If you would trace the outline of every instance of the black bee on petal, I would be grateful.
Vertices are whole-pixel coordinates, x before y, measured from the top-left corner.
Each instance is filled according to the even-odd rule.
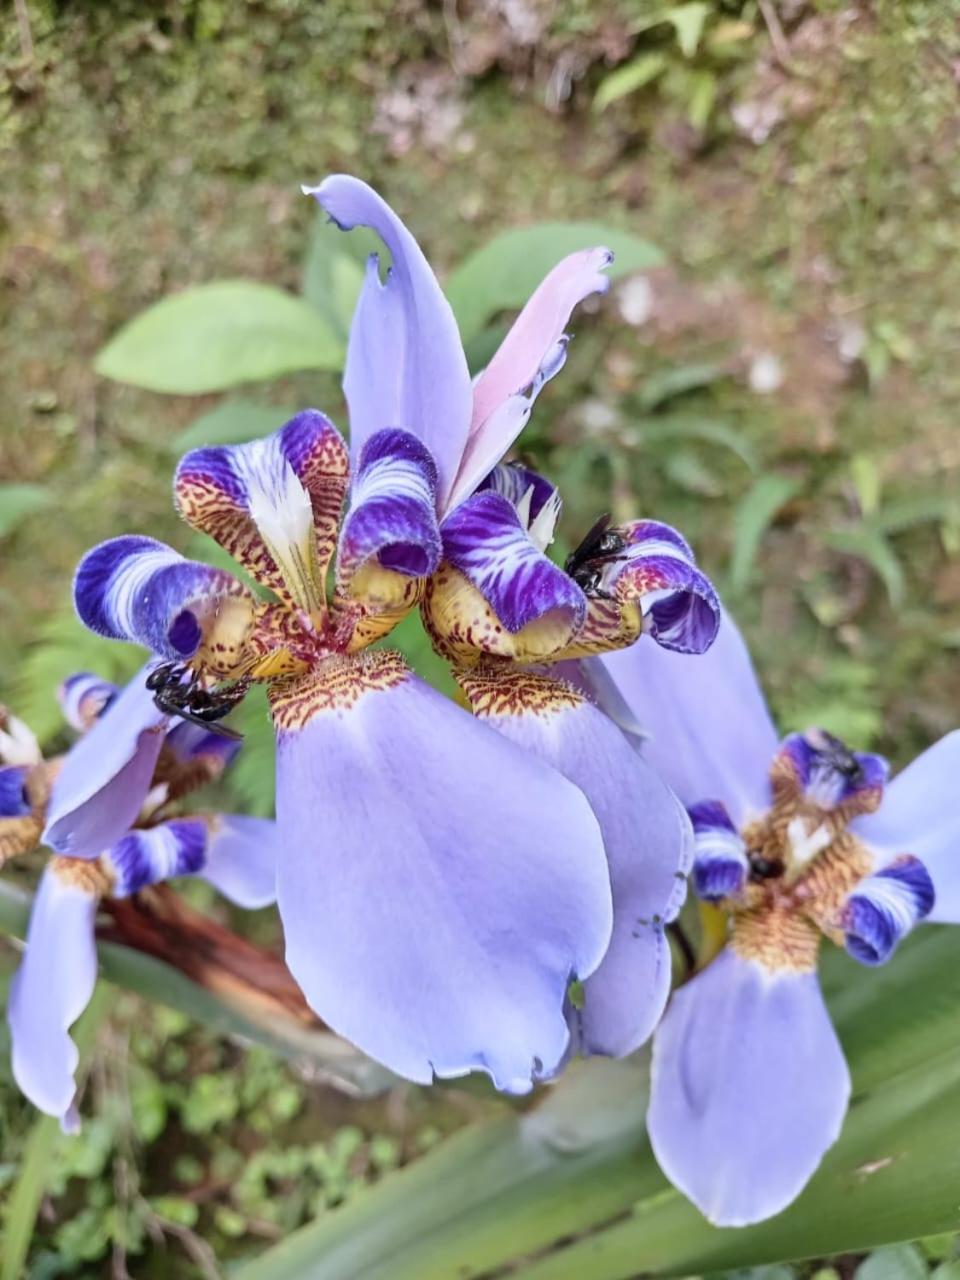
[[[614,530],[610,530],[611,515],[607,512],[597,520],[575,550],[568,556],[564,566],[566,572],[581,589],[588,598],[599,599],[614,599],[612,595],[602,589],[603,570],[611,560],[624,558],[621,554],[627,547],[626,540]]]
[[[187,666],[173,661],[154,668],[146,678],[146,688],[154,694],[154,704],[164,713],[206,728],[219,735],[236,740],[242,739],[241,734],[217,722],[236,707],[248,691],[249,681],[237,680],[221,688],[207,689]]]

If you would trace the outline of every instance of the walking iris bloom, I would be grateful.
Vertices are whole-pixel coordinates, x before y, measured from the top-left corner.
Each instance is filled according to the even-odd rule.
[[[660,969],[648,977],[658,999],[663,992],[662,924],[679,899],[691,830],[674,797],[633,754],[615,727],[570,686],[511,664],[550,662],[635,641],[643,631],[693,653],[709,645],[716,628],[716,599],[680,538],[662,526],[630,526],[617,535],[618,562],[605,567],[605,597],[593,599],[542,553],[560,503],[546,482],[495,467],[526,421],[536,392],[564,363],[566,321],[579,299],[606,286],[604,249],[573,254],[546,276],[483,374],[472,385],[453,314],[415,240],[379,196],[358,180],[337,175],[311,192],[340,227],[372,226],[391,253],[392,267],[384,282],[372,258],[352,326],[344,382],[351,424],[351,453],[323,414],[306,410],[261,442],[192,451],[178,465],[174,495],[182,517],[226,548],[270,598],[260,598],[229,573],[192,562],[147,537],[117,538],[88,552],[77,572],[74,595],[81,619],[98,633],[143,643],[217,698],[266,681],[277,738],[278,895],[288,964],[320,1018],[394,1071],[419,1083],[484,1069],[501,1089],[521,1092],[559,1067],[570,1042],[569,983],[591,979],[625,927],[611,897],[611,867],[633,854],[633,864],[613,872],[645,907],[634,933],[651,932],[658,946],[636,949],[638,969],[653,954]],[[113,742],[58,781],[47,837],[60,852],[93,857],[108,830],[142,802],[159,712],[141,697]],[[419,603],[436,646],[466,670],[475,718],[425,685],[394,651],[370,648]],[[628,830],[614,800],[624,797],[635,824]]]
[[[54,857],[47,863],[33,904],[24,958],[11,986],[8,1008],[14,1076],[23,1093],[41,1110],[60,1119],[65,1132],[79,1129],[74,1075],[79,1057],[68,1030],[91,999],[97,976],[95,925],[99,902],[104,897],[123,898],[170,877],[200,875],[240,907],[261,907],[273,902],[276,860],[275,827],[271,821],[243,816],[182,815],[181,801],[198,787],[219,777],[240,744],[182,721],[174,727],[165,722],[151,731],[157,748],[145,796],[131,826],[92,858]],[[123,691],[85,672],[68,679],[59,692],[67,722],[85,734],[63,761],[59,777],[75,774],[78,760],[88,759],[116,736],[122,737],[132,706],[146,701],[145,670]],[[22,833],[23,805],[27,803],[37,844],[51,775],[59,762],[44,763],[36,752],[31,765],[0,767],[0,840]],[[15,796],[9,775],[26,767],[25,795]],[[22,839],[16,852],[26,852],[33,845]]]
[[[718,1226],[741,1226],[777,1214],[799,1194],[841,1131],[851,1089],[847,1066],[819,988],[815,967],[822,935],[866,965],[883,964],[919,920],[960,923],[960,811],[950,797],[960,763],[960,732],[943,738],[888,784],[888,764],[877,755],[853,752],[821,729],[778,739],[740,634],[725,614],[717,642],[699,663],[681,667],[674,656],[649,647],[603,659],[607,676],[650,733],[644,754],[688,806],[697,838],[692,880],[696,895],[729,913],[729,940],[717,958],[676,992],[654,1039],[652,1092],[648,1120],[649,1137],[664,1173]]]

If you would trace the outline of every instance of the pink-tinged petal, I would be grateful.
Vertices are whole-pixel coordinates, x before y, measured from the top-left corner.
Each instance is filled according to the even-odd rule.
[[[345,590],[360,567],[374,559],[381,568],[412,577],[426,577],[436,569],[441,555],[441,541],[435,510],[437,475],[433,458],[416,436],[406,431],[388,428],[372,434],[361,451],[351,493],[351,507],[341,532],[337,568],[338,584]]]
[[[900,855],[911,854],[920,859],[929,873],[935,889],[935,901],[927,919],[932,922],[960,924],[960,809],[955,798],[957,779],[960,775],[960,731],[954,731],[922,754],[888,784],[879,808],[876,812],[855,819],[850,828],[872,849],[880,868]]]
[[[610,279],[602,272],[612,261],[612,253],[603,247],[575,252],[560,262],[542,281],[521,312],[506,338],[474,385],[470,431],[457,479],[447,509],[451,509],[470,495],[505,454],[524,427],[539,389],[563,366],[566,350],[565,328],[574,308],[589,294],[607,291]]]
[[[226,572],[185,558],[164,543],[142,536],[123,536],[104,542],[87,553],[80,562],[74,579],[74,602],[82,623],[97,634],[138,643],[171,660],[192,658],[220,624],[226,599],[234,598],[241,608],[250,607],[250,596],[238,580]]]
[[[709,967],[676,992],[654,1039],[651,1094],[647,1125],[654,1152],[665,1174],[715,1226],[744,1226],[778,1214],[798,1196],[840,1133],[850,1094],[849,1073],[814,973],[772,972],[726,949]]]
[[[633,1051],[649,1037],[662,1014],[671,984],[671,955],[664,928],[676,916],[684,900],[692,850],[692,830],[685,811],[668,788],[647,765],[610,719],[565,682],[534,673],[510,671],[461,677],[462,686],[477,716],[531,755],[543,760],[583,791],[600,826],[611,879],[614,919],[611,943],[600,966],[583,984],[582,1001],[568,1007],[572,1046],[581,1053],[622,1056]]]
[[[59,687],[58,698],[64,718],[70,726],[79,732],[83,732],[90,728],[118,694],[118,686],[91,673],[79,672],[66,678]]]
[[[268,437],[238,445],[200,448],[185,455],[178,467],[173,488],[179,511],[191,526],[211,536],[248,570],[252,577],[287,603],[310,614],[319,614],[323,609],[325,576],[333,555],[348,476],[347,448],[332,422],[316,410],[304,410]]]
[[[738,829],[749,814],[764,812],[770,803],[769,768],[779,740],[741,635],[729,615],[724,613],[717,639],[705,655],[693,656],[666,651],[645,639],[631,648],[582,663],[588,679],[596,664],[602,667],[647,733],[644,757],[688,806],[707,800],[721,800]],[[601,707],[607,708],[602,680],[596,687]]]
[[[53,784],[43,841],[59,853],[70,857],[93,858],[120,839],[137,819],[150,787],[169,719],[159,711],[144,683],[150,667],[144,667],[116,698],[107,711],[69,751]]]
[[[176,877],[197,874],[204,868],[208,836],[207,822],[198,818],[176,818],[146,829],[130,831],[112,846],[103,857],[103,863],[113,880],[111,895],[118,898],[126,897],[144,888]]]
[[[276,880],[278,856],[280,851],[276,824],[270,820],[237,815],[218,815],[208,821],[209,833],[204,862],[199,874],[236,905],[250,909],[267,906],[276,900]]]
[[[358,179],[345,175],[332,175],[315,188],[304,188],[343,231],[362,225],[374,229],[390,252],[392,263],[385,283],[381,283],[377,258],[371,258],[351,328],[344,380],[350,416],[352,458],[355,462],[370,436],[382,428],[395,427],[410,431],[428,448],[437,464],[441,510],[457,472],[469,430],[473,398],[469,373],[455,318],[424,255],[405,225],[374,190]]]
[[[33,903],[24,957],[11,985],[7,1014],[12,1040],[12,1070],[19,1088],[41,1111],[59,1118],[65,1131],[74,1132],[80,1127],[75,1107],[75,1073],[80,1056],[68,1030],[88,1005],[96,983],[97,965],[94,930],[98,899],[86,876],[71,874],[70,866],[55,860],[46,867]]]
[[[602,960],[611,930],[610,891],[599,828],[582,793],[550,768],[505,740],[414,677],[396,654],[380,651],[273,691],[273,711],[278,730],[277,823],[282,853],[278,862],[278,902],[286,936],[288,964],[320,1018],[390,1069],[421,1084],[482,1069],[505,1091],[526,1092],[536,1078],[554,1071],[568,1046],[563,1002],[570,979],[588,976]]]

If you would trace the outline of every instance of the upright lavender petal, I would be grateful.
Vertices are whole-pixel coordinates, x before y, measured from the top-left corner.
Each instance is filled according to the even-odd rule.
[[[436,461],[439,478],[439,501],[443,509],[467,440],[473,401],[470,377],[455,318],[419,246],[399,218],[370,186],[348,175],[332,175],[315,188],[305,188],[343,231],[362,225],[374,229],[390,252],[392,263],[385,283],[381,283],[377,258],[371,258],[351,329],[344,380],[350,416],[352,456],[355,462],[371,434],[385,427],[398,427],[413,433],[425,444]]]
[[[198,874],[204,866],[208,835],[207,822],[197,818],[177,818],[146,829],[131,831],[111,847],[104,857],[105,863],[115,877],[111,895],[119,898],[126,897],[146,887],[175,877]]]
[[[24,957],[11,985],[7,1014],[11,1034],[13,1074],[20,1089],[41,1111],[59,1118],[65,1131],[74,1132],[80,1126],[74,1103],[76,1088],[74,1076],[80,1057],[68,1031],[90,1001],[96,981],[97,969],[94,928],[98,899],[83,876],[70,875],[70,868],[56,860],[46,867],[33,903]]]
[[[118,686],[91,673],[80,672],[66,678],[59,687],[58,697],[64,717],[69,725],[80,733],[90,728],[116,696],[118,692]]]
[[[544,384],[559,371],[565,360],[567,340],[563,332],[576,305],[591,293],[607,291],[610,278],[603,274],[614,258],[605,247],[581,250],[565,258],[547,275],[522,310],[497,352],[475,383],[470,431],[448,510],[470,496],[487,473],[500,461],[527,423],[535,398]]]
[[[901,855],[882,869],[861,881],[845,901],[840,914],[840,923],[845,935],[846,948],[855,959],[866,965],[878,965],[886,962],[904,936],[921,920],[929,916],[935,901],[934,885],[927,869],[919,859],[910,855]]]
[[[744,843],[721,802],[707,801],[689,807],[689,814],[693,827],[695,842],[693,865],[693,884],[695,893],[702,901],[716,902],[739,895],[746,884],[749,872],[749,864]]]
[[[43,841],[63,856],[94,858],[124,835],[138,816],[148,792],[168,724],[167,717],[159,711],[145,685],[148,665],[128,684],[93,727],[70,749],[53,784]]]
[[[726,949],[709,967],[677,991],[655,1035],[648,1131],[657,1160],[669,1179],[715,1226],[744,1226],[778,1214],[798,1196],[841,1131],[850,1092],[849,1073],[814,972],[771,971]]]
[[[274,692],[274,717],[278,730],[278,901],[285,932],[287,962],[319,1017],[388,1068],[420,1084],[481,1069],[506,1091],[525,1092],[539,1076],[551,1074],[563,1056],[569,1039],[562,1006],[569,981],[595,971],[610,941],[610,891],[599,828],[582,793],[553,770],[495,734],[413,676],[396,655],[381,651]]]
[[[880,867],[902,854],[911,853],[921,860],[931,877],[935,891],[935,901],[927,918],[932,922],[960,924],[960,808],[955,799],[957,780],[960,775],[960,731],[954,731],[922,754],[888,784],[881,806],[876,812],[855,818],[850,829],[871,848]]]
[[[276,900],[276,881],[278,856],[280,852],[276,824],[270,820],[238,815],[218,815],[208,821],[209,835],[203,864],[199,874],[236,905],[250,909],[267,906]]]
[[[643,641],[626,650],[583,662],[587,676],[595,663],[602,664],[638,720],[650,734],[643,751],[647,760],[688,806],[713,797],[724,804],[734,824],[740,828],[748,814],[765,811],[770,804],[769,766],[779,740],[742,638],[730,616],[724,612],[718,636],[710,650],[696,658],[667,651]],[[605,709],[602,688],[597,692]]]

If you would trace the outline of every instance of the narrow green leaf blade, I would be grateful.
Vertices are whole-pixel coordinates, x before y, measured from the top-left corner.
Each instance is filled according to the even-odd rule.
[[[660,75],[667,65],[667,59],[662,53],[648,52],[612,72],[601,81],[594,98],[592,106],[595,111],[601,112],[614,102],[636,91],[650,83]]]
[[[800,485],[796,479],[772,472],[758,479],[736,508],[733,524],[733,547],[730,572],[730,581],[734,592],[742,592],[748,583],[762,538],[776,514],[799,491]]]
[[[302,369],[336,370],[341,366],[346,347],[325,318],[307,302],[266,284],[244,280],[225,280],[197,286],[164,299],[127,323],[101,351],[94,366],[101,375],[150,390],[178,394],[197,394],[222,390],[246,382],[264,380]]]

